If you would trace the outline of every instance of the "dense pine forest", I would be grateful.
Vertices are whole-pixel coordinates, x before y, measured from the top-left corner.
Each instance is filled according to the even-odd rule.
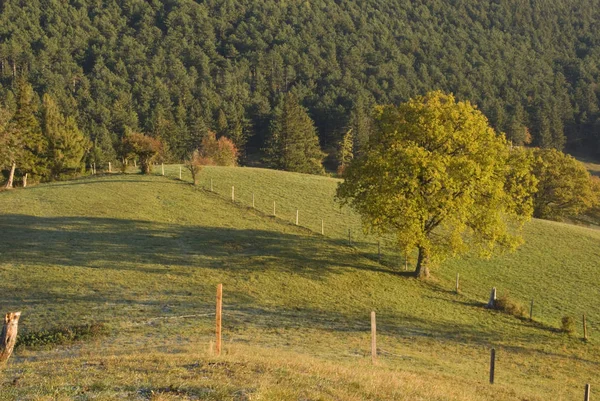
[[[374,104],[398,103],[428,91],[440,89],[477,104],[497,130],[503,131],[513,143],[580,151],[600,151],[599,73],[600,59],[600,3],[594,0],[507,0],[485,1],[463,0],[305,0],[208,0],[202,1],[180,0],[0,0],[0,99],[6,109],[17,109],[19,80],[27,81],[34,89],[33,101],[41,111],[43,95],[50,95],[65,119],[72,120],[91,143],[87,162],[103,163],[117,157],[120,140],[128,131],[138,131],[164,140],[170,159],[181,160],[197,147],[209,129],[232,140],[239,150],[242,162],[252,160],[268,145],[276,117],[284,108],[286,93],[293,93],[315,124],[321,147],[332,156],[350,127],[359,140],[368,134],[368,117]]]

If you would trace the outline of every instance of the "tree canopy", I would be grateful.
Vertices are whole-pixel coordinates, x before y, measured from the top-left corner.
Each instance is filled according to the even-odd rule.
[[[275,118],[272,124],[270,136],[266,150],[268,163],[272,167],[297,172],[315,174],[320,174],[324,173],[322,162],[325,155],[321,150],[316,130],[312,121],[304,108],[300,105],[296,96],[291,93],[284,95],[283,102],[276,112]]]
[[[457,102],[453,96],[437,91],[396,106],[377,107],[375,126],[364,155],[353,160],[344,171],[344,181],[338,186],[337,197],[344,204],[348,204],[360,214],[366,229],[377,234],[393,233],[400,248],[405,251],[418,250],[418,258],[415,275],[428,276],[428,264],[448,255],[478,249],[484,255],[488,255],[497,247],[513,248],[520,243],[519,228],[532,214],[532,193],[535,189],[535,181],[529,173],[528,158],[512,157],[507,141],[490,127],[486,117],[469,102]]]
[[[559,220],[565,217],[575,216],[597,205],[600,201],[597,186],[583,164],[572,157],[554,149],[532,149],[533,162],[533,173],[539,182],[537,192],[534,197],[534,217],[555,220]]]

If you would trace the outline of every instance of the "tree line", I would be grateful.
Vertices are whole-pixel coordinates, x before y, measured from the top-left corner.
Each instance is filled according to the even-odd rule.
[[[426,0],[421,2],[372,0],[331,1],[219,0],[125,0],[101,1],[0,0],[0,98],[4,109],[17,110],[19,79],[32,84],[34,102],[40,109],[44,94],[50,95],[65,119],[71,119],[89,142],[84,162],[101,166],[117,158],[119,144],[128,132],[142,132],[165,143],[165,156],[180,162],[198,148],[209,130],[234,142],[242,163],[250,163],[263,156],[274,167],[320,172],[322,168],[314,163],[324,156],[315,143],[325,152],[330,166],[340,164],[343,152],[336,151],[349,132],[353,135],[353,151],[358,154],[369,133],[369,114],[374,104],[397,104],[436,88],[479,106],[495,129],[505,133],[514,146],[528,143],[545,148],[598,151],[600,125],[597,88],[600,60],[600,31],[597,26],[599,8],[597,0],[554,0],[544,3],[528,0],[504,0],[491,2]],[[307,145],[308,163],[280,159],[282,118],[290,93],[308,117],[294,120],[308,131],[298,134]]]

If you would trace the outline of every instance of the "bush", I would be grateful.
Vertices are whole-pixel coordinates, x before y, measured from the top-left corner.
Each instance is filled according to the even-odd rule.
[[[506,294],[496,299],[494,306],[494,309],[499,310],[505,313],[521,318],[525,317],[527,312],[525,307],[517,302],[513,300]]]
[[[213,160],[202,156],[198,150],[195,150],[185,164],[186,169],[188,169],[192,175],[193,185],[198,185],[198,177],[201,170],[205,165],[213,165]]]
[[[223,136],[217,140],[215,132],[209,131],[202,140],[200,149],[200,157],[205,158],[205,165],[213,164],[219,166],[237,166],[238,151],[234,143],[229,139]]]
[[[123,139],[122,150],[122,155],[125,159],[135,154],[138,157],[141,169],[143,174],[151,174],[152,164],[159,155],[164,152],[164,147],[161,141],[158,139],[147,136],[140,133],[130,133]]]
[[[564,316],[561,320],[561,331],[571,335],[575,332],[575,319],[570,316]]]

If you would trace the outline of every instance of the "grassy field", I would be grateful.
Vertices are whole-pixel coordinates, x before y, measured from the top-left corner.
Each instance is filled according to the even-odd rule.
[[[584,383],[598,384],[600,357],[600,311],[595,304],[599,288],[600,230],[536,220],[526,227],[526,244],[515,253],[485,261],[470,257],[448,261],[433,271],[434,278],[425,283],[406,277],[403,258],[393,252],[391,241],[383,239],[384,261],[377,263],[377,240],[361,233],[359,217],[333,203],[336,179],[249,168],[204,168],[199,188],[178,180],[179,166],[166,166],[167,177],[118,174],[57,183],[0,193],[0,304],[3,310],[23,310],[22,333],[89,322],[106,322],[111,334],[88,341],[45,348],[20,347],[0,378],[0,399],[199,399],[222,400],[569,400],[582,397]],[[492,286],[527,306],[535,298],[534,323],[482,308]],[[212,354],[214,295],[216,283],[224,283],[224,324],[225,354],[219,359]],[[586,313],[592,338],[583,343],[578,322],[576,335],[570,336],[557,331],[561,317],[569,315],[579,320]],[[374,368],[369,361],[369,311],[377,310],[379,361]],[[490,347],[498,349],[496,385],[486,384]],[[461,273],[461,294],[453,293],[455,273]],[[231,202],[231,186],[235,186],[236,203]],[[352,246],[348,246],[348,228],[351,232]],[[300,226],[294,225],[298,209]],[[319,234],[324,220],[325,236]],[[273,200],[278,211],[272,216]],[[251,208],[253,192],[256,209]]]

